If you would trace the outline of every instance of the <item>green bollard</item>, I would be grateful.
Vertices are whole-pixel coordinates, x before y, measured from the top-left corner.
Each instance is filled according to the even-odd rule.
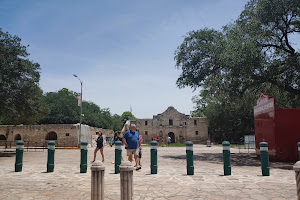
[[[24,141],[19,140],[18,142],[17,140],[16,147],[16,152],[15,167],[15,172],[20,172],[22,171],[23,159],[24,145]]]
[[[122,149],[122,142],[120,141],[116,141],[115,144],[115,174],[121,173],[120,172],[119,166],[121,165]]]
[[[300,142],[298,142],[297,144],[298,146],[298,150],[299,160],[300,162]]]
[[[230,150],[230,143],[228,141],[224,141],[222,142],[223,148],[223,157],[224,169],[224,173],[225,177],[227,175],[231,175],[231,165]]]
[[[191,141],[187,141],[186,144],[186,151],[187,167],[187,175],[194,175],[194,171],[193,156],[193,143]]]
[[[87,171],[87,155],[88,149],[87,151],[88,142],[86,141],[82,141],[80,145],[81,151],[80,169],[80,173],[86,173]]]
[[[151,174],[157,174],[157,143],[156,141],[152,141],[150,142],[151,160]]]
[[[268,143],[266,142],[260,142],[260,151],[261,163],[262,175],[264,176],[268,176],[270,175],[269,168],[269,162],[268,147]]]
[[[54,161],[55,145],[55,141],[49,141],[48,144],[48,152],[47,167],[47,172],[54,172]]]

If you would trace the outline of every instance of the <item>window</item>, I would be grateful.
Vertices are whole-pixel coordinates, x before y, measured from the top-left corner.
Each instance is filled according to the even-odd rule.
[[[198,135],[200,133],[197,131],[195,131],[195,134]]]
[[[197,125],[197,120],[194,120],[194,125]]]
[[[173,120],[171,119],[169,119],[169,125],[172,126],[173,124]]]
[[[186,125],[186,122],[184,122],[184,125]]]
[[[145,131],[145,135],[148,135],[148,131]]]
[[[147,120],[146,122],[145,120],[145,126],[149,125],[148,124]]]
[[[66,133],[66,136],[69,136],[69,133]]]

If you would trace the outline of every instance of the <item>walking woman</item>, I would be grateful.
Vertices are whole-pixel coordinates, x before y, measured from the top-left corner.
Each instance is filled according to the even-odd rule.
[[[97,135],[98,133],[98,137],[96,141],[97,142],[97,146],[94,152],[94,160],[91,162],[95,162],[96,158],[96,155],[99,149],[100,149],[100,152],[102,156],[102,162],[104,162],[103,146],[103,137],[101,132],[96,132]]]

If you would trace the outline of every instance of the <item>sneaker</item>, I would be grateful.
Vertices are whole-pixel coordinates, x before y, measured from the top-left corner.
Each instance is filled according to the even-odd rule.
[[[140,165],[139,167],[136,167],[136,170],[140,170],[141,169]]]

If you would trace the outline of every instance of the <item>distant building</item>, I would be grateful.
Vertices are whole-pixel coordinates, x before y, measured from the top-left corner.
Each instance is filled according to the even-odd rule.
[[[171,142],[182,143],[190,140],[196,143],[201,143],[205,142],[208,138],[208,127],[206,117],[191,117],[182,113],[178,112],[173,106],[169,106],[166,111],[158,115],[154,115],[152,119],[151,118],[147,119],[137,119],[131,123],[135,123],[140,134],[143,136],[144,142],[150,142],[152,138],[157,137],[166,139],[169,135],[171,138]]]

